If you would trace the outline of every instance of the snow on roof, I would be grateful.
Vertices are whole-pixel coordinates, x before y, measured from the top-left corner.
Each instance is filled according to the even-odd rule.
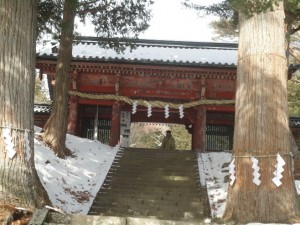
[[[39,104],[35,103],[34,106],[34,113],[37,114],[50,114],[52,110],[52,105],[50,104]]]
[[[299,128],[300,126],[300,117],[290,117],[289,120],[290,127],[295,128]]]
[[[126,63],[130,62],[143,63],[172,64],[205,66],[228,67],[236,67],[237,63],[237,43],[196,42],[168,41],[156,40],[134,40],[134,49],[131,49],[125,40],[119,43],[124,51],[122,52],[118,52],[111,48],[106,48],[99,45],[99,42],[103,41],[103,39],[92,37],[86,37],[76,41],[78,43],[73,45],[73,59],[78,60],[97,61],[122,62]],[[48,41],[37,49],[37,56],[40,58],[56,58],[57,54],[57,51],[52,51],[58,48],[58,42]]]

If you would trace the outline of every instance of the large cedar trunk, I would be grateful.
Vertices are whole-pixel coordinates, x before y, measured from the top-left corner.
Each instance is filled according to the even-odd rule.
[[[50,145],[58,157],[63,158],[70,153],[65,144],[66,139],[67,127],[68,103],[69,78],[70,72],[70,65],[72,57],[72,45],[73,41],[74,21],[75,16],[76,12],[76,7],[77,1],[71,0],[65,0],[63,16],[62,29],[56,71],[55,83],[54,96],[54,103],[52,112],[48,120],[43,129],[43,140],[46,144]]]
[[[0,0],[0,83],[0,183],[0,204],[9,203],[22,207],[40,207],[45,204],[49,204],[48,197],[38,178],[34,165],[34,161],[33,140],[34,136],[33,119],[33,103],[34,89],[35,67],[35,51],[37,0],[31,0],[22,1],[16,0]],[[14,148],[8,148],[7,141],[11,138]],[[8,154],[15,150],[15,154],[10,155]],[[28,133],[28,138],[25,137]]]
[[[240,13],[240,20],[237,80],[235,115],[235,124],[233,154],[235,158],[236,172],[236,180],[233,186],[229,186],[226,209],[223,215],[224,219],[233,219],[239,223],[256,222],[268,222],[281,223],[286,222],[296,217],[298,213],[297,199],[292,170],[292,158],[289,154],[290,150],[289,130],[287,106],[287,66],[285,50],[284,15],[282,1],[274,11],[261,14],[248,18]],[[278,187],[272,182],[274,175],[277,153],[280,153],[285,162],[282,181],[282,185]],[[253,183],[253,174],[252,163],[249,156],[256,156],[259,162],[261,184],[258,186]]]

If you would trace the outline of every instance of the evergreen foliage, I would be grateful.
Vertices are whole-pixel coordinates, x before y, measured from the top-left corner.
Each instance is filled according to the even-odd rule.
[[[175,140],[176,145],[176,149],[181,150],[191,150],[191,134],[189,134],[185,127],[186,126],[175,125],[177,126],[171,126],[170,129]]]
[[[92,23],[97,36],[104,38],[115,38],[113,39],[108,39],[102,46],[113,47],[117,50],[121,50],[119,44],[119,38],[138,38],[138,35],[149,27],[149,22],[151,18],[151,11],[148,7],[153,4],[153,0],[126,0],[122,1],[116,0],[105,1],[95,0],[76,0],[73,4],[77,4],[76,11],[81,22],[85,24],[86,20],[89,19]],[[46,34],[51,34],[54,39],[59,39],[60,37],[62,27],[61,27],[63,7],[63,0],[39,0],[38,9],[38,37],[40,38]],[[75,32],[75,36],[79,36],[79,34]]]
[[[299,102],[300,97],[300,70],[298,69],[299,70],[295,72],[292,77],[292,80],[298,81],[299,83],[288,83],[288,88],[287,86],[288,94],[288,99],[289,105],[288,103],[289,115],[292,116],[300,116],[300,100]],[[292,64],[300,64],[300,60],[299,62],[300,56],[299,52],[300,46],[299,47],[300,41],[300,34],[296,35],[292,35],[294,36],[290,39],[293,44],[293,52],[296,57],[292,56],[289,57],[289,62]]]
[[[194,3],[192,0],[184,0],[183,5],[188,8],[196,10],[199,16],[214,15],[220,18],[220,19],[211,23],[212,28],[216,31],[217,35],[216,39],[223,38],[234,38],[237,36],[238,24],[238,10],[244,14],[248,17],[250,17],[256,13],[260,13],[265,12],[269,10],[273,10],[274,6],[278,5],[279,2],[284,0],[257,0],[251,1],[229,0],[225,0],[219,3],[206,6]],[[290,34],[293,34],[300,30],[300,5],[299,0],[285,0],[284,2],[286,17],[286,23],[291,24]]]
[[[62,21],[63,0],[39,0],[38,3],[37,25],[37,30],[38,38],[41,38],[43,35],[48,34],[53,34],[57,39],[57,35],[61,30],[60,25]]]
[[[289,115],[292,116],[300,116],[300,100],[299,102],[300,96],[300,72],[296,72],[293,76],[292,80],[298,80],[299,82],[298,84],[294,83],[292,83],[288,84],[288,89],[287,87],[288,93],[288,100],[289,104],[288,105]]]
[[[246,17],[251,17],[255,14],[259,14],[267,11],[270,10],[272,11],[274,8],[274,6],[278,6],[278,3],[283,0],[260,0],[248,1],[232,0],[228,0],[229,3],[233,9],[243,13]]]
[[[134,123],[131,125],[130,142],[131,142],[130,147],[139,148],[151,148],[156,149],[160,148],[161,142],[162,137],[163,139],[163,131],[158,126],[156,127],[150,127],[143,123]]]

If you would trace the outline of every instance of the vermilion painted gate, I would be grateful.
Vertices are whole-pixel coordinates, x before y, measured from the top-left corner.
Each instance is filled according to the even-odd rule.
[[[234,116],[234,107],[232,103],[228,105],[207,103],[203,104],[203,101],[220,100],[234,100],[235,92],[237,43],[213,43],[143,40],[136,40],[134,50],[127,49],[126,40],[120,43],[125,50],[121,54],[111,49],[102,48],[97,43],[102,39],[94,38],[82,38],[73,48],[73,58],[70,73],[70,89],[77,93],[94,94],[104,96],[111,95],[125,97],[133,101],[148,102],[158,101],[163,102],[164,106],[151,108],[151,116],[147,116],[149,109],[144,106],[138,105],[136,114],[131,114],[131,122],[148,122],[184,124],[192,135],[192,149],[202,151],[213,146],[210,142],[208,126],[233,126]],[[94,99],[77,95],[70,95],[69,103],[68,132],[80,136],[88,136],[98,108],[98,121],[108,121],[104,128],[100,128],[99,134],[103,141],[108,141],[112,147],[120,141],[120,120],[121,112],[132,112],[132,104],[112,98]],[[57,44],[49,42],[37,55],[37,68],[47,75],[51,84],[55,85],[56,52]],[[171,104],[180,105],[187,105],[192,102],[197,102],[194,106],[184,108],[184,117],[180,119],[179,108],[169,108],[169,118],[165,117],[165,105]]]

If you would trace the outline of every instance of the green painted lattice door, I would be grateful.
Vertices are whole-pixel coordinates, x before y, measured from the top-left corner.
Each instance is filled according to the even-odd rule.
[[[109,144],[110,134],[111,125],[111,121],[107,119],[99,119],[98,122],[98,133],[97,138],[101,143],[105,144]],[[85,119],[83,123],[83,131],[82,136],[86,138],[93,139],[94,139],[94,119]]]
[[[211,125],[207,125],[206,128],[206,150],[209,151],[217,151],[232,150],[233,144],[233,126],[212,125]]]

